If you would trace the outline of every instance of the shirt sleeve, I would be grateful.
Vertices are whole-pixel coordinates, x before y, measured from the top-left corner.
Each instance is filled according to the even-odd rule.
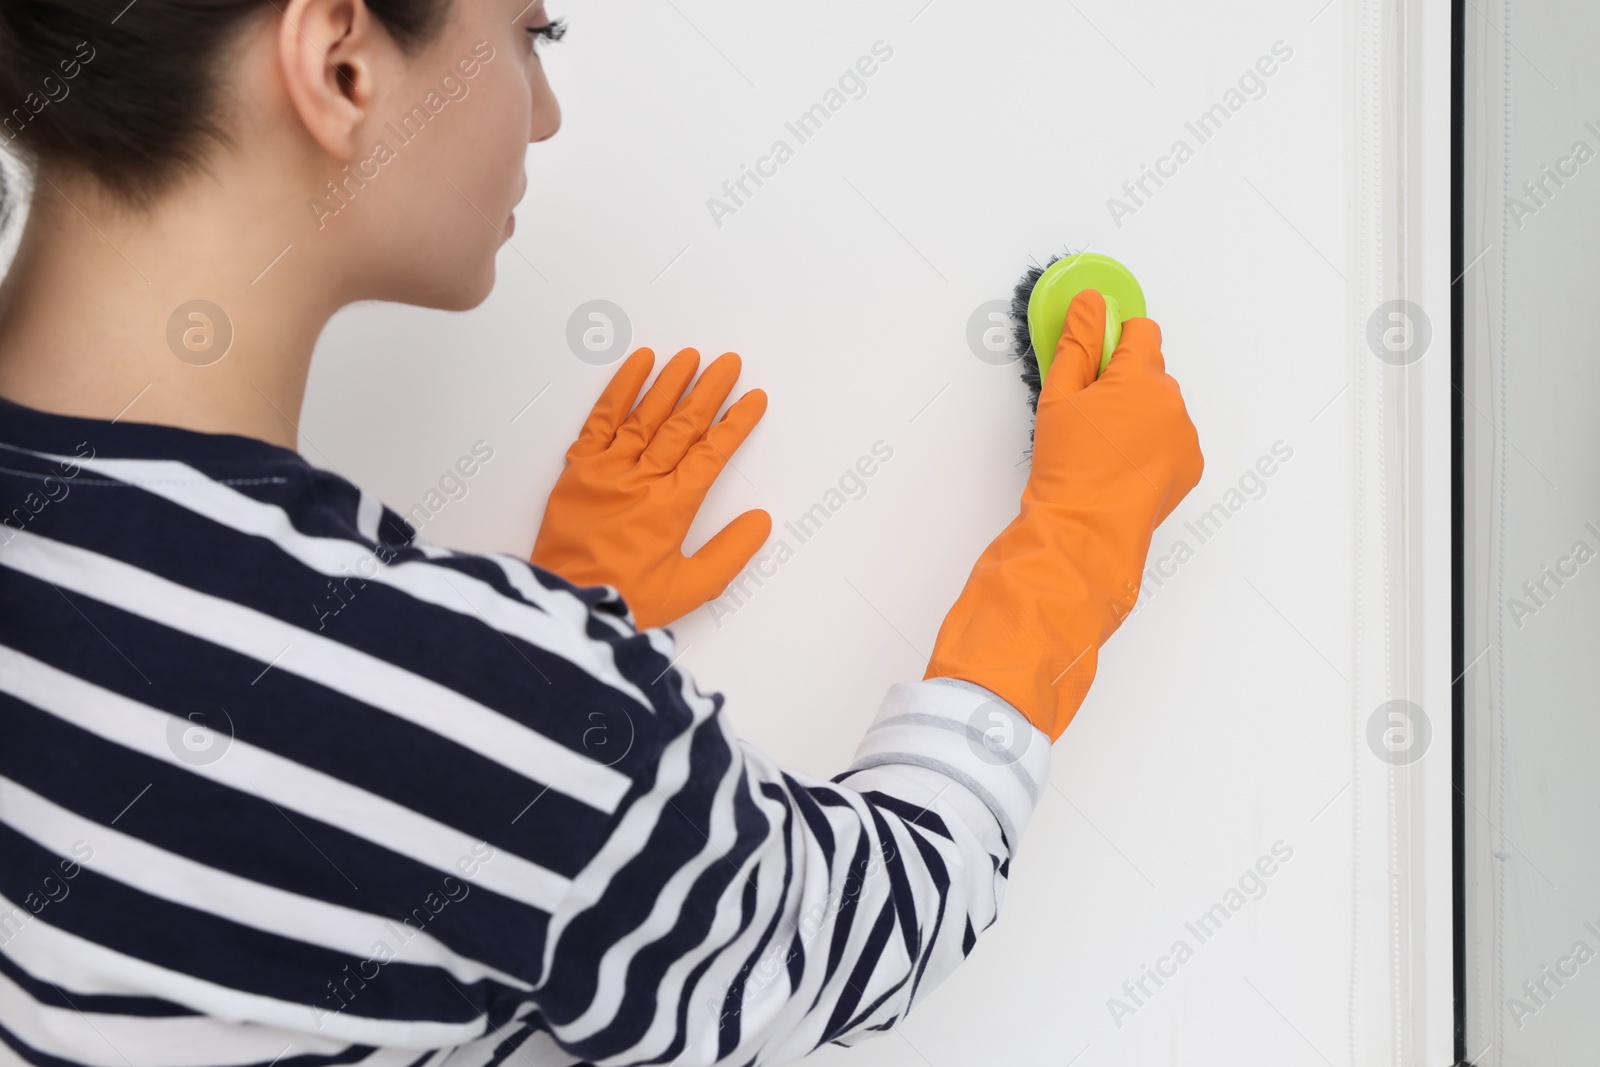
[[[893,1027],[970,953],[978,935],[996,920],[1017,845],[1049,774],[1049,739],[1010,705],[971,683],[940,679],[893,685],[845,771],[826,781],[782,768],[733,734],[718,694],[702,694],[688,677],[670,666],[651,692],[654,720],[627,732],[635,747],[623,763],[633,783],[604,837],[552,915],[541,979],[533,995],[559,1046],[591,1063],[776,1064],[797,1060],[827,1041],[848,1046]],[[669,664],[675,655],[669,634],[658,630],[643,635]]]

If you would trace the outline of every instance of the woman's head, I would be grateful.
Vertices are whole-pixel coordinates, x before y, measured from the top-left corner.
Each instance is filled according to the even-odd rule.
[[[526,144],[554,134],[561,115],[535,51],[535,38],[560,36],[538,0],[189,0],[6,0],[0,12],[0,143],[37,168],[36,196],[89,197],[105,209],[134,214],[170,211],[190,196],[209,200],[231,192],[259,228],[263,211],[306,261],[337,267],[345,299],[390,299],[451,309],[481,302],[493,282],[493,260],[526,184],[523,167]]]

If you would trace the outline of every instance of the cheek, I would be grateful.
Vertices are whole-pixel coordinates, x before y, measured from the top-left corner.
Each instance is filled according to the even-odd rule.
[[[463,149],[482,158],[484,167],[493,173],[484,175],[490,181],[510,174],[516,177],[516,185],[520,187],[520,176],[526,156],[533,108],[528,81],[513,63],[509,62],[500,70],[486,69],[480,79],[478,99],[468,101],[478,105],[472,118],[472,144]]]
[[[429,186],[419,194],[431,199],[442,189],[444,197],[433,202],[463,216],[451,222],[439,221],[442,231],[459,226],[458,236],[486,234],[485,217],[496,226],[502,225],[522,190],[530,107],[527,85],[518,69],[501,54],[482,69],[478,76],[467,82],[471,90],[464,99],[450,103],[427,134],[427,175],[417,175],[418,184]],[[503,62],[506,69],[494,69]]]

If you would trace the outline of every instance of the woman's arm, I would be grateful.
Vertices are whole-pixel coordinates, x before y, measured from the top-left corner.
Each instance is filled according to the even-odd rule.
[[[828,782],[785,770],[734,736],[717,695],[703,696],[687,677],[671,670],[647,730],[646,752],[634,751],[628,762],[635,787],[550,921],[544,968],[534,996],[561,1047],[591,1062],[620,1064],[648,1060],[693,1065],[789,1062],[830,1041],[846,1045],[894,1025],[961,962],[997,915],[1012,857],[1048,774],[1049,740],[1018,713],[976,686],[930,680],[893,686],[848,769]]]

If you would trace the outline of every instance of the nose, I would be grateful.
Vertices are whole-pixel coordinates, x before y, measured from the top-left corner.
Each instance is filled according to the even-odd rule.
[[[562,119],[561,106],[552,93],[549,98],[547,105],[536,112],[530,135],[530,143],[540,143],[553,137],[560,129]]]

